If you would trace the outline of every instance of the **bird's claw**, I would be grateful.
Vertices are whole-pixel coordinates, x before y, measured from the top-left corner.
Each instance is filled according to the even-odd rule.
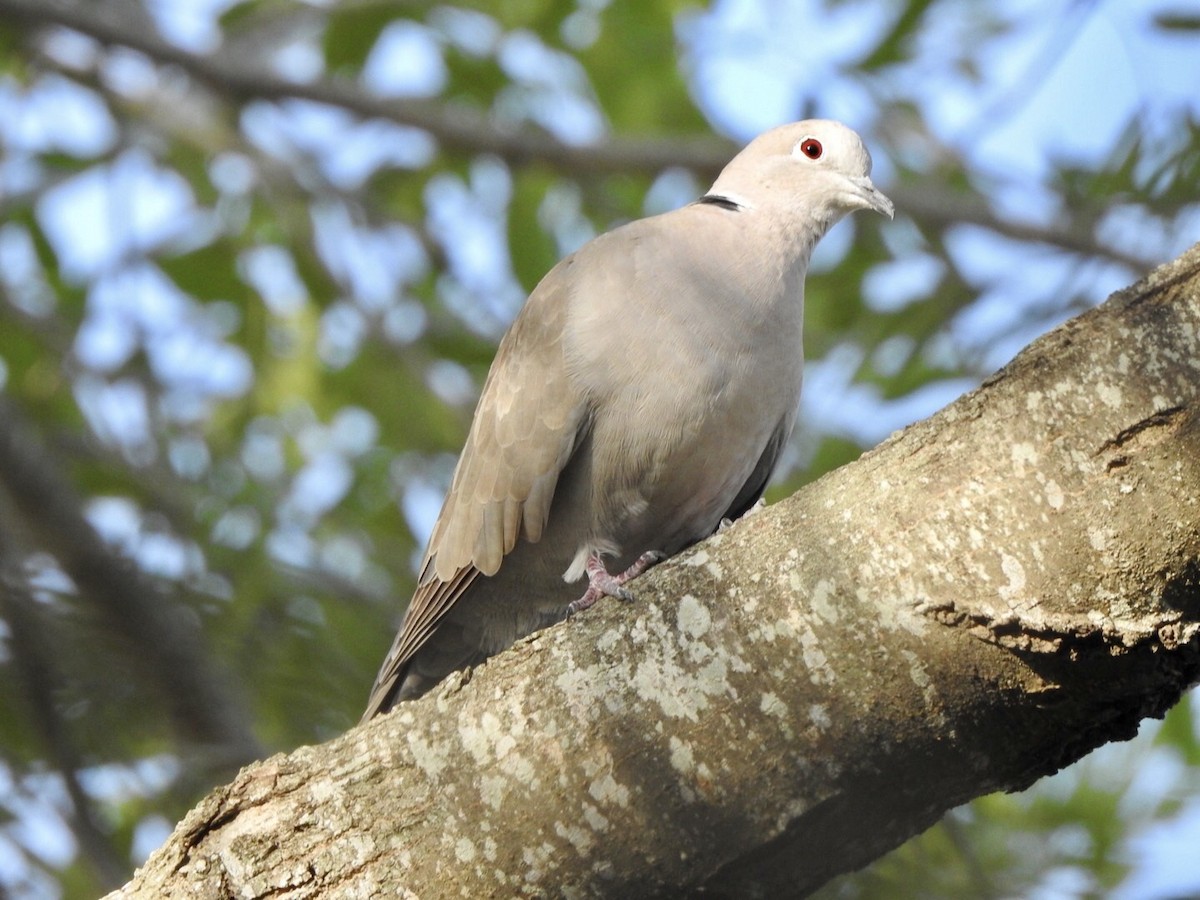
[[[566,617],[568,618],[591,607],[603,596],[609,596],[624,602],[631,602],[635,599],[633,593],[623,585],[666,558],[666,554],[660,551],[652,550],[644,553],[627,569],[615,575],[609,573],[598,554],[592,552],[587,561],[588,587],[582,596],[569,604],[566,609]]]

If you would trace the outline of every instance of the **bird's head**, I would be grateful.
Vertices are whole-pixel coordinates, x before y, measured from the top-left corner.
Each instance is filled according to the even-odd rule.
[[[781,126],[763,133],[746,146],[723,170],[709,193],[726,197],[749,209],[782,206],[813,217],[827,227],[848,213],[861,209],[870,209],[892,218],[894,211],[893,203],[875,187],[870,178],[872,163],[870,155],[857,133],[833,120],[806,120]]]

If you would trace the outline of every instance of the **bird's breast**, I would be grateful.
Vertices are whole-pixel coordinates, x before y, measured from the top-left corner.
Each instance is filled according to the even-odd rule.
[[[748,481],[771,438],[794,421],[802,374],[803,262],[785,254],[764,254],[755,234],[713,225],[707,219],[692,221],[695,239],[686,255],[661,237],[652,225],[642,225],[618,255],[602,240],[593,251],[604,264],[589,266],[587,276],[573,290],[564,341],[567,366],[579,394],[588,400],[591,426],[584,458],[573,461],[571,477],[588,499],[588,543],[620,547],[619,561],[630,560],[649,548],[673,552],[711,532]]]
[[[672,553],[712,532],[752,474],[768,442],[784,422],[789,430],[799,399],[802,369],[800,335],[781,329],[750,342],[727,332],[706,335],[703,329],[694,329],[665,338],[645,341],[624,358],[626,377],[617,377],[596,409],[591,442],[592,532],[621,548],[622,560],[652,548]]]

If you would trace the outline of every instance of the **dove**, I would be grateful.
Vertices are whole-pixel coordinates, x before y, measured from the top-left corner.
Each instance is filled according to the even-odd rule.
[[[426,692],[452,672],[480,663],[526,635],[586,609],[603,596],[633,599],[625,584],[652,565],[711,535],[725,519],[736,519],[758,500],[795,425],[801,389],[804,280],[814,246],[837,221],[857,209],[893,216],[893,205],[870,181],[871,157],[857,134],[837,121],[807,120],[774,128],[753,140],[729,162],[706,194],[682,208],[622,225],[592,240],[559,262],[536,286],[498,347],[445,501],[430,537],[413,597],[372,689],[363,721]]]

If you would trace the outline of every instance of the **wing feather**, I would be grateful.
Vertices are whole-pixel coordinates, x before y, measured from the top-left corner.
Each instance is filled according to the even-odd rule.
[[[559,476],[587,427],[587,404],[568,373],[563,344],[569,289],[569,258],[550,272],[534,291],[501,344],[483,388],[472,425],[446,499],[432,533],[415,592],[394,643],[375,681],[364,720],[389,706],[414,655],[426,644],[450,609],[479,575],[493,575],[522,535],[533,543],[543,535]]]
[[[722,518],[735,521],[745,514],[761,497],[774,470],[780,455],[792,431],[793,420],[789,417],[778,423],[772,433],[759,459],[746,482],[741,489]]]

